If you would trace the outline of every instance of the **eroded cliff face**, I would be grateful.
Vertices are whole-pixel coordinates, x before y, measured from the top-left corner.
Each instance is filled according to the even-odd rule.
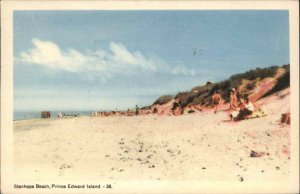
[[[222,95],[221,109],[226,109],[228,106],[230,91],[233,87],[237,89],[238,97],[248,96],[250,100],[254,103],[263,98],[270,96],[270,95],[283,90],[289,86],[289,64],[282,67],[273,67],[262,69],[249,71],[245,73],[232,76],[227,80],[216,83],[207,82],[206,85],[194,87],[191,91],[178,93],[172,100],[169,95],[160,97],[153,105],[140,112],[144,114],[173,115],[190,114],[209,110],[213,107],[211,97],[217,89]],[[167,98],[163,98],[161,97],[169,97]]]

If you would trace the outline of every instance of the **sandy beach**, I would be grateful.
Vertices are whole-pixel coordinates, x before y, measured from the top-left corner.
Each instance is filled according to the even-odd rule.
[[[1,83],[1,120],[0,193],[10,194],[19,193],[189,193],[299,193],[299,17],[299,1],[261,1],[177,1],[173,3],[166,1],[143,2],[129,1],[90,1],[40,3],[21,1],[3,2],[2,22]]]
[[[289,88],[257,102],[265,109],[269,116],[235,122],[229,122],[227,112],[221,111],[216,114],[210,111],[204,113],[190,114],[178,116],[159,116],[155,115],[135,116],[90,117],[88,116],[58,119],[42,119],[14,121],[14,160],[16,180],[104,180],[176,180],[183,181],[187,180],[240,181],[260,181],[287,180],[290,173],[290,125],[280,124],[280,116],[289,109]],[[261,153],[261,157],[251,157],[251,151]]]

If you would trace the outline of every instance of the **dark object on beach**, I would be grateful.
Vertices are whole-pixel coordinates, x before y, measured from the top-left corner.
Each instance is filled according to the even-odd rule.
[[[49,111],[44,111],[42,112],[41,113],[41,118],[50,118],[51,116],[51,112]]]
[[[243,182],[244,180],[244,178],[242,177],[240,177],[240,181]]]
[[[250,156],[251,157],[260,157],[264,155],[266,154],[263,152],[259,152],[251,151]]]
[[[135,114],[138,115],[139,113],[139,109],[138,105],[136,105],[135,110]]]
[[[276,165],[276,170],[279,170],[281,168],[277,166]]]
[[[281,117],[281,123],[290,124],[290,113],[288,112],[289,113],[282,114]]]
[[[188,113],[194,113],[196,111],[194,110],[188,110]]]

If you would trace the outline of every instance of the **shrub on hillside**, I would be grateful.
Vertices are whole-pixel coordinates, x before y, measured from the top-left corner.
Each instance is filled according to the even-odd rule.
[[[205,106],[209,105],[211,101],[211,96],[207,94],[209,93],[203,93],[203,94],[197,97],[193,100],[192,104],[196,105],[200,105]]]
[[[210,84],[212,83],[204,85],[203,86],[199,86],[192,88],[193,93],[194,92],[197,92],[199,96],[200,95],[202,95],[200,94],[208,92],[213,88],[214,84]]]
[[[185,92],[183,93],[178,93],[175,97],[175,99],[178,99],[180,107],[184,107],[187,106],[187,105],[192,103],[198,94],[199,93],[193,92]]]
[[[262,68],[257,68],[254,70],[250,70],[244,73],[234,75],[229,78],[231,80],[229,81],[238,80],[246,79],[249,80],[254,80],[258,78],[263,79],[267,77],[274,77],[278,68],[278,66],[270,66],[272,67]]]
[[[140,109],[143,110],[151,109],[151,108],[150,104],[149,106],[145,106]]]
[[[283,66],[284,69],[285,67],[285,72],[278,80],[276,84],[272,89],[273,90],[271,90],[261,97],[265,97],[267,96],[275,93],[286,88],[290,87],[290,68],[288,64],[287,66]]]
[[[167,103],[173,99],[173,96],[171,95],[164,95],[160,97],[152,104],[154,105],[158,104],[161,105]]]
[[[249,90],[253,90],[255,88],[256,84],[255,82],[250,82],[246,85],[246,89]]]

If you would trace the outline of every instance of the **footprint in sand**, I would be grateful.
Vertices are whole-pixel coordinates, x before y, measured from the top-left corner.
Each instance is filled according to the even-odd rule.
[[[172,154],[174,152],[170,149],[169,149],[166,151]]]
[[[60,169],[59,176],[62,176],[64,174],[64,170],[70,168],[74,167],[73,166],[72,164],[68,164],[70,165],[63,163],[65,164],[63,164],[58,168]]]
[[[72,164],[68,165],[64,163],[64,165],[63,163],[60,167],[61,171],[63,169],[69,168],[72,168],[74,166]]]

